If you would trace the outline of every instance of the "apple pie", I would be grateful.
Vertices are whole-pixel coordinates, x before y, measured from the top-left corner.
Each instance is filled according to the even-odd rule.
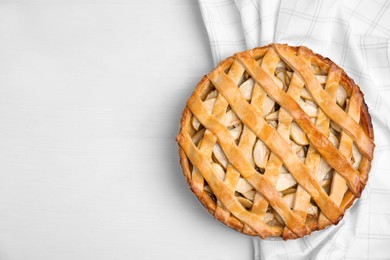
[[[176,139],[179,145],[180,162],[186,179],[192,191],[208,211],[217,219],[228,226],[243,233],[263,238],[272,237],[281,237],[285,240],[299,238],[339,222],[346,211],[360,195],[366,184],[375,146],[372,123],[362,92],[344,70],[331,61],[303,46],[293,47],[283,44],[272,44],[235,54],[223,61],[209,74],[201,79],[187,103],[182,114],[180,131]]]

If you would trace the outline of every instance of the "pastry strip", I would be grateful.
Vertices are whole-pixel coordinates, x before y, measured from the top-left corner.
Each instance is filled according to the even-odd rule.
[[[269,48],[261,61],[256,63],[261,63],[261,65],[265,71],[271,75],[273,75],[277,65],[280,59],[272,48]],[[253,92],[253,96],[251,102],[252,105],[257,109],[260,114],[263,114],[263,108],[262,106],[267,95],[260,87],[254,85]],[[255,145],[257,136],[244,124],[244,129],[248,132],[248,136],[244,135],[245,132],[243,132],[243,135],[240,140],[240,144],[243,143],[242,149],[248,149],[251,156]],[[261,194],[261,193],[256,192],[253,203],[251,211],[255,213],[255,210],[257,198],[261,197],[264,201],[268,204],[267,202]]]
[[[242,151],[239,149],[230,133],[225,126],[218,122],[215,117],[208,113],[202,101],[199,96],[192,96],[187,104],[192,112],[204,126],[208,128],[217,138],[219,143],[230,162],[251,185],[266,198],[275,210],[283,219],[286,225],[291,228],[294,233],[297,235],[311,231],[308,228],[297,215],[293,213],[276,189],[264,176],[258,173],[248,161]],[[329,198],[329,200],[323,199],[328,203],[333,203]],[[336,211],[331,213],[334,215],[337,214],[337,207],[335,207]],[[235,90],[239,91],[238,88]]]
[[[333,179],[331,186],[330,196],[332,200],[337,204],[335,205],[341,205],[342,200],[347,189],[346,181],[338,172],[334,172]],[[362,102],[362,96],[356,94],[356,88],[352,89],[352,93],[347,110],[347,112],[354,120],[358,122],[360,118],[360,110]],[[352,154],[352,149],[353,141],[344,131],[341,133],[341,137],[339,149],[346,158],[350,159]],[[326,219],[324,215],[320,214],[318,221],[319,228],[323,228],[331,224],[328,219]]]
[[[308,116],[293,98],[282,90],[278,88],[270,77],[256,63],[249,53],[244,52],[235,55],[236,58],[243,64],[247,71],[258,84],[282,107],[288,111],[295,121],[302,129],[306,134],[311,143],[328,163],[330,165],[347,179],[348,186],[354,194],[360,194],[362,187],[360,183],[360,178],[358,173],[331,142],[315,127]]]
[[[243,130],[238,147],[244,151],[246,150],[251,152],[244,152],[248,157],[252,157],[252,151],[256,141],[256,136],[245,124]],[[240,176],[240,173],[230,164],[227,169],[226,174],[225,180],[226,184],[232,187],[236,187]],[[266,96],[264,92],[260,91],[260,88],[254,87],[252,97],[251,103],[257,108],[260,113],[262,113],[262,107],[264,100]],[[249,161],[250,161],[250,158],[245,158]],[[245,225],[244,228],[248,228]]]
[[[261,237],[281,236],[285,239],[293,239],[338,222],[345,211],[359,195],[366,183],[374,149],[372,124],[361,92],[356,84],[336,64],[304,47],[291,47],[284,45],[273,44],[240,53],[221,62],[215,70],[200,81],[183,111],[180,132],[178,136],[180,159],[184,175],[192,190],[208,211],[224,224],[248,235],[257,235]],[[345,111],[341,116],[352,122],[338,122],[337,108]],[[322,180],[326,172],[329,179]],[[361,150],[366,148],[367,155]],[[323,188],[327,184],[327,193]],[[317,205],[311,205],[315,200]],[[328,118],[327,113],[333,114]],[[356,153],[356,146],[360,152]]]
[[[293,209],[296,213],[300,215],[303,220],[306,220],[307,215],[310,204],[310,195],[299,185],[297,188],[295,195],[295,200],[293,205]],[[336,95],[339,84],[341,73],[342,72],[334,65],[329,68],[326,85],[325,86],[325,91],[327,91],[332,98],[335,103],[336,101]],[[321,156],[315,149],[311,144],[308,149],[307,155],[305,160],[305,164],[315,173],[318,181],[320,182],[323,180],[319,179],[318,172]],[[328,119],[320,108],[318,114],[315,124],[318,129],[326,136],[329,136],[329,125],[330,123]],[[297,238],[289,229],[285,228],[284,230],[283,237],[288,238]]]
[[[180,133],[177,138],[179,143],[191,162],[199,171],[210,186],[213,192],[222,202],[227,209],[236,217],[249,225],[254,229],[263,237],[280,235],[281,231],[280,228],[270,226],[264,223],[260,217],[247,211],[241,204],[234,195],[218,177],[213,167],[206,156],[197,149],[188,133]]]
[[[319,206],[324,208],[324,214],[334,222],[337,222],[341,214],[340,210],[326,194],[321,186],[310,173],[308,168],[304,165],[298,157],[292,150],[286,140],[262,118],[262,117],[242,96],[237,87],[227,75],[223,73],[213,72],[209,76],[215,87],[223,94],[233,110],[240,119],[267,145],[270,150],[279,156],[283,161],[287,168],[297,181],[308,191]],[[207,123],[207,128],[215,127],[215,123]],[[217,130],[212,132],[218,136]],[[198,113],[192,111],[197,116],[198,118]]]
[[[359,123],[352,119],[343,109],[339,107],[323,89],[310,69],[300,58],[288,51],[288,47],[284,45],[273,45],[273,47],[284,61],[296,71],[302,78],[308,90],[318,105],[330,119],[338,125],[353,139],[360,151],[360,152],[371,160],[373,156],[374,143],[364,131],[359,124]]]
[[[211,130],[206,129],[203,139],[200,145],[200,150],[210,161],[211,159],[213,148],[216,142],[216,137],[209,131]],[[219,119],[217,120],[223,121],[225,116],[228,105],[227,101],[225,99],[222,95],[218,94],[216,101],[213,108],[213,114]],[[192,172],[192,190],[197,194],[201,195],[204,187],[204,183],[202,175],[198,171],[198,170],[195,166]],[[229,71],[229,75],[234,82],[238,83],[244,72],[244,70],[241,65],[236,62],[232,61],[232,65]]]
[[[271,153],[270,157],[265,170],[264,174],[270,181],[276,185],[278,178],[280,169],[283,164],[279,157],[273,153]],[[279,111],[278,118],[278,123],[277,130],[282,137],[286,140],[289,140],[292,118],[285,109],[281,107]],[[300,93],[304,85],[303,81],[294,73],[292,76],[290,84],[287,93],[290,94],[296,101],[300,97]],[[268,203],[260,194],[256,194],[254,198],[254,204],[253,202],[252,212],[263,216],[266,212],[268,207]],[[298,49],[298,55],[307,60],[303,53]]]

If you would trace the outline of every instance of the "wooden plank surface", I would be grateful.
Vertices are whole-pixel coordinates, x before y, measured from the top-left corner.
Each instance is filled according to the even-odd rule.
[[[86,1],[60,1],[37,0],[25,2],[0,1],[0,259],[58,259],[252,259],[251,237],[242,235],[221,225],[206,212],[191,193],[181,173],[174,137],[178,131],[181,111],[197,81],[213,67],[205,31],[197,2],[193,0],[141,1]]]

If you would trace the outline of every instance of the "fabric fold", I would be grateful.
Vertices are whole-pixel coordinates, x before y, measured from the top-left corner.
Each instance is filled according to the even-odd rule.
[[[361,197],[346,213],[343,220],[336,226],[332,226],[302,239],[291,241],[253,239],[254,249],[254,259],[335,259],[388,258],[390,254],[390,203],[390,160],[390,105],[390,15],[390,1],[348,0],[339,1],[309,0],[280,0],[274,1],[256,0],[199,0],[202,15],[209,38],[215,64],[237,52],[268,44],[272,42],[287,43],[291,45],[305,45],[317,53],[329,58],[342,67],[359,86],[363,92],[373,120],[376,147],[373,164],[367,185]]]

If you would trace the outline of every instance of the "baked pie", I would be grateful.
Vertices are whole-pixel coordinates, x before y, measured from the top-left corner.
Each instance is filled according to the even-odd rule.
[[[314,53],[306,47],[295,47],[279,44],[272,44],[236,54],[220,63],[215,70],[202,78],[189,99],[182,115],[180,132],[176,138],[179,145],[180,162],[186,179],[192,191],[208,211],[217,219],[228,226],[249,235],[290,239],[299,238],[339,222],[345,212],[360,195],[366,184],[373,157],[374,137],[370,116],[361,91],[351,78],[339,67],[329,59]]]

